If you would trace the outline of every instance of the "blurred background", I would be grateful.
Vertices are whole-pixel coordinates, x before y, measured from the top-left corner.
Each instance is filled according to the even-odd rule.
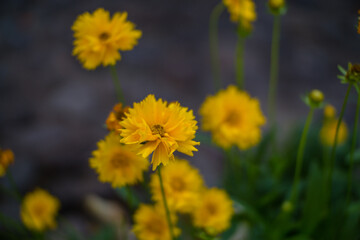
[[[15,163],[10,168],[22,194],[31,191],[38,186],[60,198],[62,205],[61,214],[86,232],[91,227],[91,221],[83,207],[84,197],[88,194],[98,194],[109,199],[117,199],[109,184],[100,184],[95,173],[88,165],[88,159],[96,148],[96,142],[103,138],[107,132],[102,126],[116,101],[115,93],[109,68],[100,67],[94,71],[86,71],[71,54],[73,40],[71,26],[79,14],[102,7],[113,13],[117,11],[127,11],[129,20],[135,23],[144,34],[133,51],[122,53],[123,59],[116,64],[127,103],[138,102],[150,93],[169,101],[176,101],[194,110],[198,120],[198,109],[207,95],[214,93],[210,64],[208,33],[208,23],[211,10],[221,0],[185,0],[181,1],[151,0],[92,1],[56,0],[51,1],[37,0],[5,0],[0,3],[0,148],[11,148],[15,154]],[[288,12],[282,19],[280,58],[280,73],[278,93],[278,120],[283,134],[294,125],[304,120],[307,108],[300,99],[301,95],[314,88],[324,90],[326,101],[340,108],[347,88],[339,83],[337,65],[346,66],[348,62],[359,62],[360,36],[356,33],[357,15],[360,4],[358,0],[294,0],[288,2]],[[272,16],[268,13],[266,1],[255,0],[258,16],[253,33],[246,42],[245,65],[245,88],[252,96],[260,99],[263,110],[266,114],[269,75]],[[234,61],[236,40],[235,25],[229,21],[229,16],[226,10],[219,21],[219,46],[224,86],[235,83]],[[202,173],[208,186],[217,186],[221,177],[222,161],[221,151],[203,143],[194,157],[189,159]],[[0,195],[0,211],[18,218],[18,203]],[[347,111],[345,118],[350,126],[354,111]],[[348,109],[355,108],[355,99],[351,97]],[[1,185],[7,181],[0,178]],[[316,118],[322,119],[319,111]]]

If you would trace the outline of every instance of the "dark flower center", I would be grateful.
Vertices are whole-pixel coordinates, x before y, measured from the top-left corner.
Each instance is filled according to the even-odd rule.
[[[104,32],[99,35],[99,39],[102,41],[105,41],[109,39],[110,37],[110,35],[108,33]]]
[[[159,134],[162,138],[163,137],[165,133],[165,131],[163,127],[163,126],[156,124],[157,125],[153,125],[151,128],[152,134],[155,135]]]

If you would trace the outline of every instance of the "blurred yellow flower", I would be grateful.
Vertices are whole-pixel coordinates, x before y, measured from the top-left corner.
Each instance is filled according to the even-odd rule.
[[[9,149],[3,149],[5,150],[0,149],[0,177],[5,175],[7,169],[9,165],[13,163],[14,161],[14,156],[13,152]]]
[[[20,212],[21,218],[25,226],[30,229],[41,232],[47,229],[52,229],[56,227],[56,223],[55,218],[58,212],[60,205],[60,203],[58,199],[50,194],[46,191],[42,189],[37,189],[32,192],[27,194],[24,198],[22,203]]]
[[[269,6],[273,9],[278,9],[284,6],[285,2],[285,0],[269,0]]]
[[[121,126],[119,123],[125,116],[125,112],[127,112],[129,108],[130,107],[123,107],[122,103],[117,103],[119,104],[116,104],[106,120],[106,125],[109,131],[115,131],[119,133],[120,133]]]
[[[74,44],[73,55],[78,57],[78,58],[86,69],[94,69],[101,64],[104,66],[115,65],[116,61],[122,59],[119,51],[125,51],[132,50],[137,43],[142,34],[141,30],[135,30],[135,25],[129,21],[127,21],[127,12],[119,12],[115,13],[111,20],[109,12],[101,8],[99,8],[91,14],[88,11],[82,14],[77,18],[72,27],[75,39]]]
[[[335,138],[336,130],[338,119],[334,118],[329,120],[325,121],[320,131],[320,139],[322,144],[328,146],[332,146],[334,142]],[[340,125],[338,135],[337,142],[339,145],[344,143],[346,140],[348,135],[348,131],[346,123],[343,120]]]
[[[230,17],[231,21],[238,23],[240,23],[243,28],[247,29],[251,29],[252,27],[252,22],[254,22],[255,21],[257,17],[255,9],[255,4],[253,0],[223,0],[224,5],[227,7],[229,14],[230,12]]]
[[[261,138],[261,132],[260,127],[265,124],[266,120],[261,111],[258,100],[250,97],[246,92],[238,90],[235,86],[230,86],[225,90],[221,90],[214,96],[210,96],[205,100],[200,109],[200,114],[202,117],[202,126],[203,130],[212,132],[213,139],[215,143],[224,148],[228,148],[236,144],[241,150],[247,149],[257,144]]]
[[[89,160],[91,168],[95,169],[99,176],[99,180],[102,182],[107,182],[111,183],[113,188],[120,187],[127,185],[132,185],[138,182],[143,180],[143,172],[147,169],[149,164],[146,159],[139,156],[130,150],[128,146],[125,146],[120,143],[120,136],[114,132],[110,132],[105,138],[105,140],[98,141],[98,149],[92,152],[93,157]]]
[[[125,113],[126,117],[120,124],[123,128],[121,131],[121,143],[129,144],[137,148],[137,153],[146,158],[153,152],[151,163],[154,164],[152,168],[154,171],[161,162],[165,166],[169,161],[174,159],[173,151],[178,151],[188,155],[193,156],[192,152],[197,150],[194,146],[200,143],[193,141],[197,128],[197,122],[194,118],[193,111],[181,106],[178,102],[168,103],[160,99],[156,100],[154,96],[150,94],[141,103],[134,103],[133,108],[130,108],[128,113]]]
[[[134,224],[133,231],[139,240],[171,240],[171,236],[166,216],[164,209],[162,205],[154,205],[156,206],[141,204],[137,210],[134,215]],[[177,219],[175,213],[170,216],[173,226],[176,224]],[[174,233],[177,237],[180,233],[180,229],[174,226]]]
[[[327,119],[331,119],[335,118],[336,114],[336,109],[331,104],[327,104],[324,108],[324,117]]]
[[[195,210],[193,214],[194,225],[197,227],[203,228],[208,234],[213,235],[217,235],[225,230],[230,227],[231,218],[234,213],[231,200],[224,190],[222,190],[215,188],[207,190],[201,194],[200,202],[198,206]]]
[[[194,210],[197,201],[200,193],[204,187],[202,178],[197,169],[193,168],[186,160],[176,160],[176,161],[169,163],[167,167],[162,169],[161,171],[166,199],[170,209],[184,213],[189,213]],[[159,178],[158,178],[157,174],[152,174],[150,184],[152,195],[154,200],[158,202],[162,202],[162,197]]]

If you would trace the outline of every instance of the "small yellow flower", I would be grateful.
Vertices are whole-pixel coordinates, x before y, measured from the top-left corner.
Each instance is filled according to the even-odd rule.
[[[166,199],[170,209],[184,213],[189,213],[194,210],[201,191],[204,187],[202,178],[197,169],[191,167],[187,161],[183,160],[177,160],[174,162],[169,163],[167,167],[162,169],[161,173],[162,175],[163,182]],[[150,187],[153,195],[153,199],[158,202],[162,202],[162,198],[160,184],[157,174],[153,174],[151,177]]]
[[[32,230],[39,231],[39,232],[43,231],[47,229],[53,229],[56,227],[56,223],[55,218],[58,212],[60,205],[60,203],[58,199],[50,194],[46,191],[42,189],[37,189],[33,192],[29,193],[25,196],[21,206],[20,214],[23,222],[26,227]]]
[[[168,103],[160,99],[156,100],[154,96],[150,94],[141,103],[134,103],[133,108],[130,108],[128,113],[125,113],[126,117],[120,124],[124,129],[121,129],[122,143],[129,144],[137,148],[137,153],[145,158],[153,153],[151,162],[153,165],[152,169],[155,170],[160,163],[166,165],[169,161],[174,159],[173,152],[178,151],[188,155],[193,156],[192,152],[197,150],[194,146],[200,143],[193,141],[197,128],[197,122],[194,118],[193,111],[181,106],[178,102]]]
[[[109,131],[116,131],[119,133],[121,128],[122,128],[120,124],[119,123],[125,116],[125,112],[127,112],[129,108],[130,107],[123,107],[122,103],[117,103],[119,104],[116,104],[106,120],[106,125]]]
[[[14,161],[14,156],[13,152],[9,149],[0,150],[0,177],[5,175],[7,169],[9,165],[13,163]]]
[[[153,206],[149,205],[141,204],[138,209],[135,213],[134,218],[134,224],[133,231],[139,240],[171,240],[171,236],[166,216],[164,209],[162,205],[157,205]],[[174,233],[177,237],[180,233],[180,229],[175,226],[177,220],[176,215],[171,213],[170,217],[174,228]]]
[[[225,90],[221,90],[214,96],[209,96],[202,105],[200,109],[200,114],[202,117],[202,126],[203,130],[212,132],[214,142],[224,148],[228,148],[236,144],[241,150],[247,149],[257,144],[261,138],[261,131],[260,127],[265,124],[265,118],[262,114],[258,100],[250,97],[246,92],[238,90],[235,86],[230,86]]]
[[[334,118],[329,120],[325,121],[320,131],[320,139],[322,144],[326,146],[332,146],[334,142],[335,138],[336,130],[338,119]],[[346,140],[348,135],[348,131],[346,123],[343,120],[340,125],[338,135],[337,142],[339,145],[343,144]]]
[[[74,44],[73,55],[78,57],[78,58],[86,69],[94,69],[101,64],[104,66],[115,65],[116,61],[122,59],[119,51],[125,51],[132,50],[137,43],[142,34],[140,30],[135,30],[135,25],[129,21],[127,21],[127,12],[116,12],[111,19],[109,12],[101,8],[99,8],[91,14],[87,12],[84,13],[77,18],[72,27],[75,39]]]
[[[238,23],[240,23],[242,27],[246,29],[250,29],[252,28],[252,24],[256,19],[257,17],[255,9],[255,4],[253,0],[223,0],[224,5],[227,7],[229,14],[230,12],[230,17],[231,21]]]
[[[99,180],[102,182],[107,182],[111,183],[113,188],[120,187],[127,185],[132,185],[138,182],[143,180],[143,173],[148,167],[148,161],[140,156],[131,151],[128,146],[125,146],[120,143],[120,136],[114,132],[110,132],[105,138],[105,140],[98,141],[98,149],[92,153],[93,157],[89,160],[91,168],[94,168],[99,175]]]
[[[284,6],[285,4],[285,0],[269,0],[269,6],[273,9],[275,10],[280,8]]]
[[[324,117],[327,119],[331,119],[335,118],[336,114],[336,109],[331,104],[327,104],[324,108]]]
[[[194,225],[198,227],[203,228],[208,234],[213,235],[217,235],[225,230],[230,227],[231,218],[234,213],[231,200],[225,191],[216,188],[212,188],[204,192],[201,196],[200,203],[195,210],[193,214]]]

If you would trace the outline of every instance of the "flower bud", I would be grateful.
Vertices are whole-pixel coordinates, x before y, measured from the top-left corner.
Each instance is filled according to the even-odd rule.
[[[270,9],[271,12],[275,15],[277,15],[285,13],[285,0],[269,0],[268,5]]]
[[[289,201],[285,201],[282,205],[282,211],[288,213],[292,212],[293,210],[293,204]]]
[[[310,103],[318,106],[319,105],[323,102],[324,98],[324,94],[319,90],[315,89],[310,92],[309,97]]]
[[[336,109],[334,108],[335,107],[329,104],[327,104],[324,109],[324,117],[327,119],[331,119],[335,118],[336,114]]]
[[[346,74],[345,78],[346,78],[348,82],[353,83],[360,82],[360,64],[349,64],[349,68]]]

